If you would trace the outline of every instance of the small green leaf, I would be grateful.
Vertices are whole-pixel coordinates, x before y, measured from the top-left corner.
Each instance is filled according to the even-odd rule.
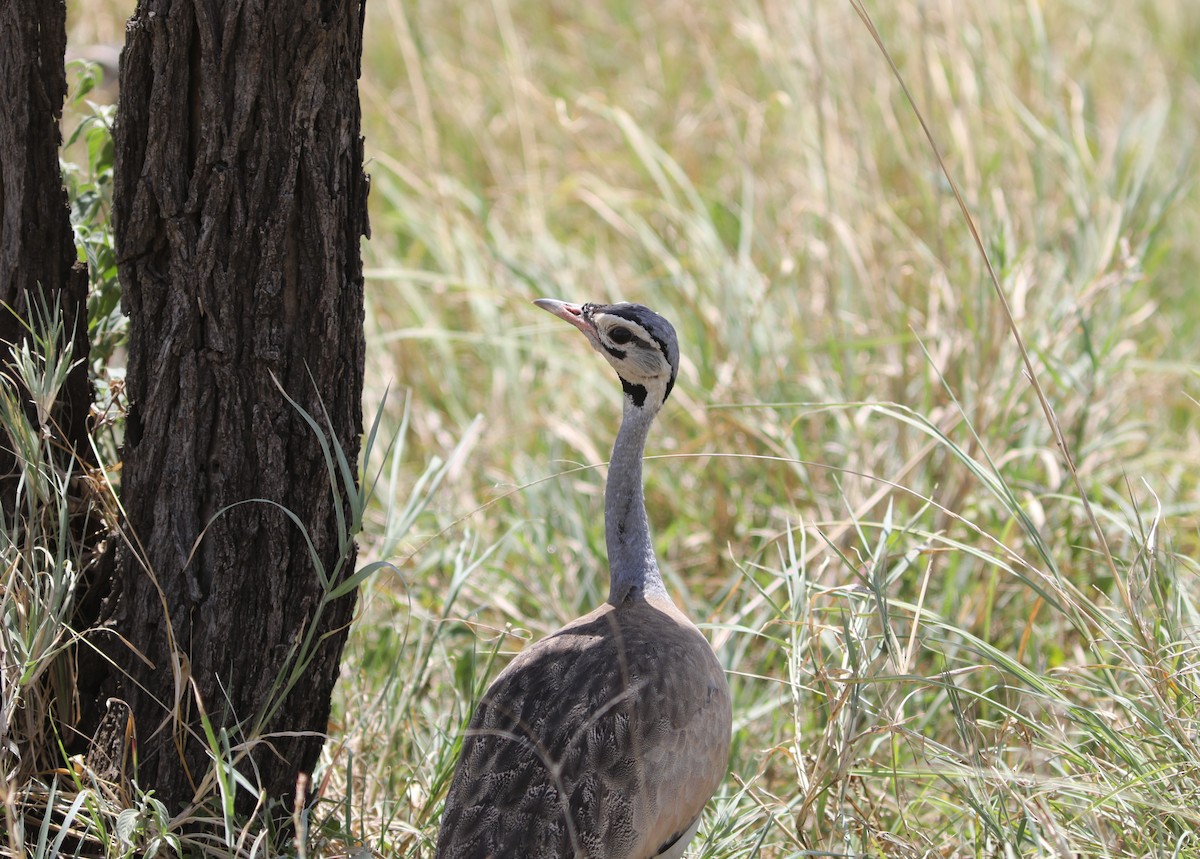
[[[139,810],[134,808],[125,808],[117,815],[115,829],[117,837],[124,847],[135,847],[141,828],[141,823]]]

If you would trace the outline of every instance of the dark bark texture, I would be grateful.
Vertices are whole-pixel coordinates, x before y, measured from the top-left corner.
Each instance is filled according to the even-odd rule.
[[[26,339],[26,328],[39,301],[61,310],[66,336],[73,339],[73,358],[78,362],[71,372],[47,428],[66,462],[74,450],[91,459],[86,437],[91,394],[87,363],[86,268],[77,262],[67,199],[59,169],[60,121],[67,88],[64,66],[66,9],[64,0],[5,0],[0,3],[0,303],[0,371],[7,374],[11,347]],[[8,440],[0,440],[0,500],[6,513],[12,513],[16,488],[17,464]]]
[[[365,0],[140,0],[129,24],[121,65],[116,140],[115,226],[123,304],[131,323],[127,388],[130,404],[121,488],[129,544],[119,552],[105,612],[110,635],[96,638],[119,667],[96,688],[94,701],[123,700],[133,715],[138,753],[137,781],[177,810],[193,802],[211,768],[202,743],[197,696],[212,724],[228,729],[232,746],[250,743],[240,769],[274,799],[290,800],[299,771],[311,772],[323,743],[339,661],[355,600],[353,593],[317,611],[323,592],[302,531],[276,506],[256,501],[221,512],[228,505],[259,498],[276,502],[297,515],[327,572],[341,558],[336,510],[346,499],[332,492],[318,439],[281,393],[275,381],[332,432],[353,464],[359,452],[364,351],[361,239],[368,231],[358,88]],[[257,734],[254,727],[294,665],[310,628],[319,646],[303,677]],[[120,748],[124,718],[102,723],[95,748]],[[352,543],[343,573],[354,566]]]

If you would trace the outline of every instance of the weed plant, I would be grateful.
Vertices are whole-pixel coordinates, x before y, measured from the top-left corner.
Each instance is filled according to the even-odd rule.
[[[528,304],[535,297],[642,301],[669,316],[681,334],[681,377],[651,440],[646,499],[669,589],[714,640],[734,689],[732,772],[712,803],[689,857],[1200,857],[1200,555],[1197,199],[1192,154],[1200,113],[1200,10],[1184,0],[1050,3],[898,3],[424,4],[371,0],[362,86],[373,226],[368,255],[368,413],[381,415],[365,474],[360,556],[367,570],[313,805],[296,811],[301,855],[430,857],[442,801],[473,703],[511,653],[600,602],[607,590],[601,512],[604,465],[620,414],[619,390],[604,363]],[[143,796],[119,802],[36,778],[7,786],[8,831],[53,819],[34,853],[47,856],[65,822],[95,832],[89,848],[115,857],[158,848],[210,855],[265,856],[273,849],[253,822],[230,820],[221,845],[170,842],[180,827]],[[17,586],[5,579],[5,623]],[[331,451],[331,480],[349,468]],[[51,625],[47,649],[71,632]],[[27,814],[35,799],[58,815]]]

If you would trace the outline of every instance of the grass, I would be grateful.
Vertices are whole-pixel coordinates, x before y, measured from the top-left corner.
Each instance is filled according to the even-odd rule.
[[[384,476],[365,515],[362,560],[396,563],[366,580],[313,807],[298,813],[308,855],[429,856],[459,734],[478,695],[509,654],[603,600],[602,468],[619,416],[619,386],[575,334],[528,305],[533,297],[642,300],[675,321],[683,348],[682,376],[651,440],[647,498],[670,589],[716,642],[736,697],[732,769],[688,855],[707,858],[816,856],[1200,856],[1199,408],[1197,202],[1192,154],[1200,111],[1200,13],[1185,1],[868,4],[895,75],[853,5],[781,2],[566,6],[500,1],[463,7],[371,0],[362,92],[373,192],[368,264],[368,414],[397,386],[383,410],[384,435],[404,425],[404,446],[365,465]],[[123,841],[111,823],[108,855],[124,855],[175,825],[141,799],[138,831]],[[977,228],[986,261],[900,82],[907,87]],[[208,853],[263,856],[250,829]],[[120,803],[76,808],[71,817],[117,821]],[[66,816],[80,791],[56,800]]]

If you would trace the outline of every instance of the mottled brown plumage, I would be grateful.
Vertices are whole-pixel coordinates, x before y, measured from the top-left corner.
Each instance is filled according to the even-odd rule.
[[[462,756],[448,793],[436,853],[437,859],[567,859],[677,859],[694,833],[702,809],[725,776],[730,741],[731,703],[725,676],[707,640],[666,595],[651,547],[641,486],[641,461],[645,434],[673,384],[678,359],[674,331],[662,318],[637,305],[577,306],[543,300],[540,305],[578,326],[617,370],[626,393],[625,415],[613,454],[605,497],[611,584],[609,602],[521,652],[495,680],[477,707],[463,742]]]

